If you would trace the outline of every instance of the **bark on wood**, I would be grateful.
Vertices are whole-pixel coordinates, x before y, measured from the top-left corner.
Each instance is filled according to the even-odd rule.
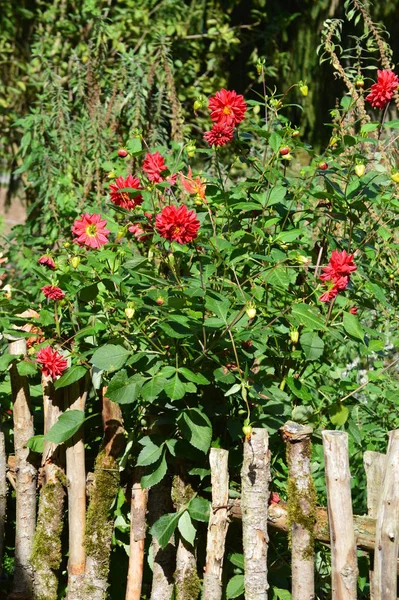
[[[311,472],[311,436],[313,432],[311,427],[288,421],[282,428],[284,440],[287,444],[287,456],[289,473],[288,478],[288,499],[289,519],[291,527],[292,579],[292,600],[314,600],[314,530],[316,518],[316,494]]]
[[[374,594],[375,600],[397,600],[397,574],[396,570],[399,542],[399,430],[390,432],[389,445],[386,458],[385,472],[380,500],[377,513],[375,554],[374,559]]]
[[[15,561],[13,587],[13,595],[28,598],[32,598],[33,572],[30,560],[32,551],[36,519],[36,487],[37,473],[36,469],[29,460],[29,450],[26,445],[30,437],[34,436],[33,418],[30,408],[29,386],[26,377],[19,375],[16,365],[12,364],[10,374],[13,403],[14,439],[16,470],[16,527],[15,550]],[[9,353],[15,355],[26,355],[26,343],[23,338],[9,340]]]
[[[211,448],[209,457],[211,470],[212,499],[212,509],[209,521],[208,528],[206,556],[206,563],[204,572],[203,587],[203,600],[221,600],[222,596],[222,576],[223,562],[225,550],[225,543],[229,522],[229,518],[227,506],[228,502],[229,481],[228,464],[228,451],[223,449]],[[224,508],[213,508],[213,507],[223,507]]]
[[[34,571],[34,598],[38,600],[57,600],[59,579],[58,572],[62,560],[61,547],[61,537],[63,526],[64,503],[66,478],[62,465],[62,455],[61,448],[53,443],[45,441],[42,462],[42,477],[43,481],[39,499],[38,520],[34,540],[31,560]],[[42,376],[44,416],[44,433],[45,435],[56,422],[62,411],[59,403],[61,395],[55,391],[51,378]]]
[[[68,490],[68,509],[69,543],[68,577],[67,600],[81,600],[83,587],[86,557],[84,543],[86,508],[86,486],[85,453],[82,427],[66,444],[66,471]],[[65,388],[67,409],[84,411],[87,393],[85,389],[86,380],[84,379]]]
[[[201,587],[197,571],[196,556],[195,549],[178,534],[178,541],[176,557],[175,586],[175,594],[176,600],[197,600]],[[185,470],[181,467],[181,472],[174,477],[172,496],[173,501],[177,511],[178,511],[191,500],[195,493],[191,486],[186,480],[186,475]]]
[[[153,576],[150,600],[169,600],[172,598],[174,583],[174,574],[176,563],[176,551],[174,537],[173,535],[164,549],[161,548],[156,538],[152,537],[153,559]],[[150,489],[148,501],[149,515],[149,522],[151,526],[162,516],[172,512],[171,487],[171,482],[166,477],[158,484]]]
[[[373,518],[376,518],[377,514],[378,505],[382,488],[382,484],[385,470],[386,455],[372,451],[365,451],[363,458],[367,483],[367,501],[368,515]],[[374,589],[374,552],[370,552],[370,568],[369,572],[370,594],[370,600],[375,600]]]
[[[141,468],[136,468],[134,473],[133,480],[131,502],[130,546],[129,565],[125,600],[140,600],[141,596],[144,562],[144,549],[146,533],[147,490],[143,489],[140,483],[143,472]]]
[[[251,438],[244,440],[244,454],[241,475],[241,501],[243,536],[244,564],[245,573],[244,577],[245,593],[246,600],[267,600],[268,583],[267,578],[267,551],[268,543],[267,520],[269,493],[270,465],[270,457],[268,447],[268,434],[266,429],[253,429]]]
[[[110,556],[111,550],[113,527],[113,519],[110,513],[110,508],[118,491],[120,479],[117,458],[123,450],[125,444],[122,414],[119,405],[105,397],[106,388],[104,389],[102,400],[102,416],[104,431],[104,436],[101,450],[96,460],[91,489],[89,506],[86,519],[86,533],[85,538],[86,556],[85,579],[82,598],[90,600],[105,600],[107,593]]]
[[[327,494],[331,547],[332,573],[332,600],[356,600],[357,594],[357,580],[358,574],[356,544],[353,522],[348,449],[348,434],[340,431],[322,431],[325,463]]]
[[[0,425],[0,581],[2,576],[2,570],[4,550],[4,540],[6,516],[7,483],[6,473],[7,469],[7,463],[5,447],[5,439],[4,434],[1,430],[1,423]]]

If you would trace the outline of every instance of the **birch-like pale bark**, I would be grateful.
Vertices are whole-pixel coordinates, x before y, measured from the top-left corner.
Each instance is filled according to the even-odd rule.
[[[322,431],[325,465],[329,522],[331,546],[332,574],[332,600],[357,600],[357,581],[358,573],[356,543],[353,524],[353,516],[351,494],[348,447],[348,433],[339,431]]]
[[[380,499],[377,512],[376,537],[374,560],[374,600],[397,600],[397,573],[396,569],[399,544],[399,430],[389,432],[389,444],[386,458],[385,471]]]
[[[29,462],[29,449],[26,442],[34,435],[33,417],[30,408],[29,388],[27,378],[19,375],[16,365],[12,364],[10,368],[10,374],[13,403],[14,438],[16,478],[16,520],[15,559],[13,589],[13,594],[18,597],[32,598],[33,584],[33,572],[30,560],[32,551],[36,520],[36,488],[37,472],[35,467]],[[9,353],[15,355],[26,355],[26,341],[22,338],[9,339]]]
[[[134,472],[131,498],[130,549],[127,585],[125,600],[140,600],[141,594],[144,564],[144,549],[146,533],[147,490],[142,488],[140,483],[143,472],[141,468],[137,467]]]
[[[84,543],[86,511],[86,486],[85,453],[83,433],[83,427],[66,443],[66,469],[68,501],[69,550],[67,600],[81,600],[85,573],[86,556]],[[65,388],[66,404],[67,409],[84,411],[87,394],[86,387],[87,382],[86,378]]]
[[[270,468],[270,454],[268,448],[268,433],[266,429],[255,428],[252,432],[252,436],[244,440],[244,453],[241,474],[241,504],[243,535],[245,600],[267,600],[268,581],[267,576],[267,556],[268,542],[267,523],[269,492]]]
[[[206,562],[203,581],[203,591],[202,600],[221,600],[222,596],[222,573],[225,548],[225,542],[229,524],[228,505],[229,478],[228,467],[228,451],[216,448],[211,448],[209,457],[211,470],[212,502],[212,508],[208,525],[207,545],[206,554]]]
[[[314,529],[316,518],[316,494],[311,472],[311,438],[313,431],[311,427],[288,421],[282,428],[283,438],[287,445],[287,455],[289,475],[288,482],[288,506],[291,531],[292,579],[292,600],[314,600],[315,596],[314,589]]]
[[[125,445],[123,421],[120,406],[106,398],[104,388],[102,396],[102,416],[104,435],[101,449],[96,460],[93,477],[93,484],[91,488],[89,506],[87,511],[85,543],[86,549],[86,556],[85,579],[81,598],[78,600],[105,600],[107,595],[110,557],[114,522],[109,510],[118,491],[120,479],[117,458],[123,450]]]
[[[174,575],[176,564],[176,552],[174,536],[173,534],[166,547],[163,550],[155,537],[152,538],[153,558],[153,576],[150,600],[171,600],[174,586]],[[168,478],[164,478],[161,482],[149,490],[148,506],[149,510],[149,522],[151,526],[162,516],[172,512],[173,507],[171,497],[171,483]]]
[[[363,456],[364,466],[366,474],[367,488],[367,503],[368,515],[372,518],[376,519],[378,506],[381,493],[385,467],[386,455],[384,454],[372,451],[366,451]],[[370,600],[374,600],[374,552],[370,552],[370,568],[369,572],[370,594]]]
[[[58,594],[59,575],[58,571],[62,560],[61,545],[61,537],[63,525],[65,490],[64,485],[66,481],[62,463],[62,455],[61,448],[56,444],[45,441],[42,459],[42,486],[39,499],[38,517],[33,546],[31,561],[34,572],[34,598],[38,600],[57,600]],[[42,375],[43,402],[44,414],[44,434],[46,434],[57,421],[62,411],[60,404],[61,395],[55,391],[51,377]]]
[[[7,462],[5,446],[5,438],[4,434],[1,430],[1,423],[0,425],[0,580],[2,576],[2,572],[4,549],[4,541],[6,517],[7,484],[6,474],[7,470]]]
[[[175,586],[175,594],[176,600],[197,600],[201,587],[197,569],[195,548],[188,543],[178,534],[177,550],[176,557]],[[186,472],[181,464],[180,473],[174,477],[173,485],[172,498],[177,512],[191,500],[195,493],[191,485],[186,482]]]

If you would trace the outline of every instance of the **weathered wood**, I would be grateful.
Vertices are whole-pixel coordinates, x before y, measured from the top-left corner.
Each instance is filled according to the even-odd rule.
[[[153,556],[153,574],[151,592],[151,600],[169,600],[172,598],[174,585],[174,575],[176,564],[176,552],[174,535],[172,535],[166,547],[162,549],[157,539],[153,536],[152,540]],[[151,526],[162,516],[166,514],[171,513],[173,508],[171,496],[171,482],[167,476],[160,483],[150,489],[148,502],[149,514],[149,521]]]
[[[30,561],[33,545],[36,521],[36,487],[37,473],[36,469],[29,460],[29,449],[27,445],[28,439],[34,435],[33,416],[31,412],[29,389],[27,378],[19,375],[16,364],[12,364],[10,368],[10,376],[13,402],[14,440],[16,469],[16,523],[15,556],[13,591],[14,597],[24,597],[28,599],[32,597],[33,581],[33,569]],[[14,338],[9,340],[9,353],[15,355],[26,355],[26,341],[22,338]]]
[[[311,438],[313,431],[311,427],[289,421],[281,428],[283,437],[287,445],[288,477],[288,500],[289,520],[291,527],[292,600],[314,600],[314,530],[316,518],[316,494],[311,472]]]
[[[223,508],[212,509],[208,525],[207,545],[206,554],[206,562],[203,581],[203,600],[220,600],[222,597],[222,576],[223,562],[225,550],[225,542],[229,523],[228,506],[229,479],[228,466],[228,451],[216,448],[211,448],[209,457],[211,470],[212,502],[212,507],[216,507],[223,506]]]
[[[357,581],[358,573],[356,544],[353,523],[353,517],[350,482],[348,446],[348,433],[339,431],[322,431],[325,465],[328,511],[331,546],[332,576],[332,600],[357,600]]]
[[[146,533],[147,490],[142,488],[140,482],[143,472],[142,468],[136,467],[134,474],[131,501],[130,548],[129,563],[126,594],[125,600],[140,600],[141,594],[144,564],[144,549]]]
[[[244,564],[244,576],[245,596],[246,600],[267,600],[268,581],[267,576],[267,555],[268,541],[267,522],[269,491],[270,467],[270,456],[268,448],[268,433],[266,429],[255,428],[252,432],[252,436],[244,440],[244,453],[241,474],[241,501],[243,536]]]
[[[5,438],[4,434],[1,430],[1,423],[0,425],[0,580],[2,575],[3,558],[4,552],[4,541],[6,517],[7,484],[7,462],[5,446]]]
[[[378,505],[380,497],[385,469],[386,455],[372,451],[366,451],[363,456],[364,468],[365,468],[367,485],[367,503],[368,515],[373,518],[376,518],[377,514]],[[370,595],[370,600],[374,600],[374,552],[370,552],[370,568],[369,573]]]
[[[374,600],[397,600],[397,574],[396,570],[399,542],[399,429],[389,433],[389,444],[386,458],[385,471],[380,499],[377,512],[376,533],[374,561]]]

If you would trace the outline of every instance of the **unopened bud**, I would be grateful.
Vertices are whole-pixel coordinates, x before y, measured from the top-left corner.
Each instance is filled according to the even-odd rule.
[[[254,319],[256,315],[256,307],[254,303],[253,302],[249,302],[247,305],[246,309],[246,313],[249,319]]]
[[[70,262],[73,268],[76,269],[79,265],[81,261],[81,258],[78,256],[73,256],[70,260]]]
[[[129,320],[132,319],[135,313],[135,309],[132,307],[129,306],[125,308],[125,312],[124,310],[126,316]]]
[[[159,306],[161,306],[165,303],[165,299],[161,296],[159,296],[156,300],[156,304]]]
[[[10,300],[12,296],[12,288],[10,284],[6,284],[3,288],[3,291],[5,294],[6,299]]]
[[[362,177],[364,175],[366,167],[365,168],[365,164],[361,163],[357,164],[356,164],[354,169],[356,174],[358,177]]]
[[[299,334],[298,330],[295,329],[291,329],[290,332],[290,338],[293,344],[297,344],[299,339]]]

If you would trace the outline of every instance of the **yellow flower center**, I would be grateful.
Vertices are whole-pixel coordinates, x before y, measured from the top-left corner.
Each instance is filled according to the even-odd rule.
[[[176,235],[178,235],[181,229],[181,227],[177,226],[175,226],[173,230],[173,234]]]
[[[96,224],[92,224],[88,226],[87,226],[85,231],[88,236],[91,237],[95,237],[97,233],[97,228]]]
[[[230,115],[232,112],[231,107],[229,106],[225,106],[223,109],[223,113],[226,115]]]

